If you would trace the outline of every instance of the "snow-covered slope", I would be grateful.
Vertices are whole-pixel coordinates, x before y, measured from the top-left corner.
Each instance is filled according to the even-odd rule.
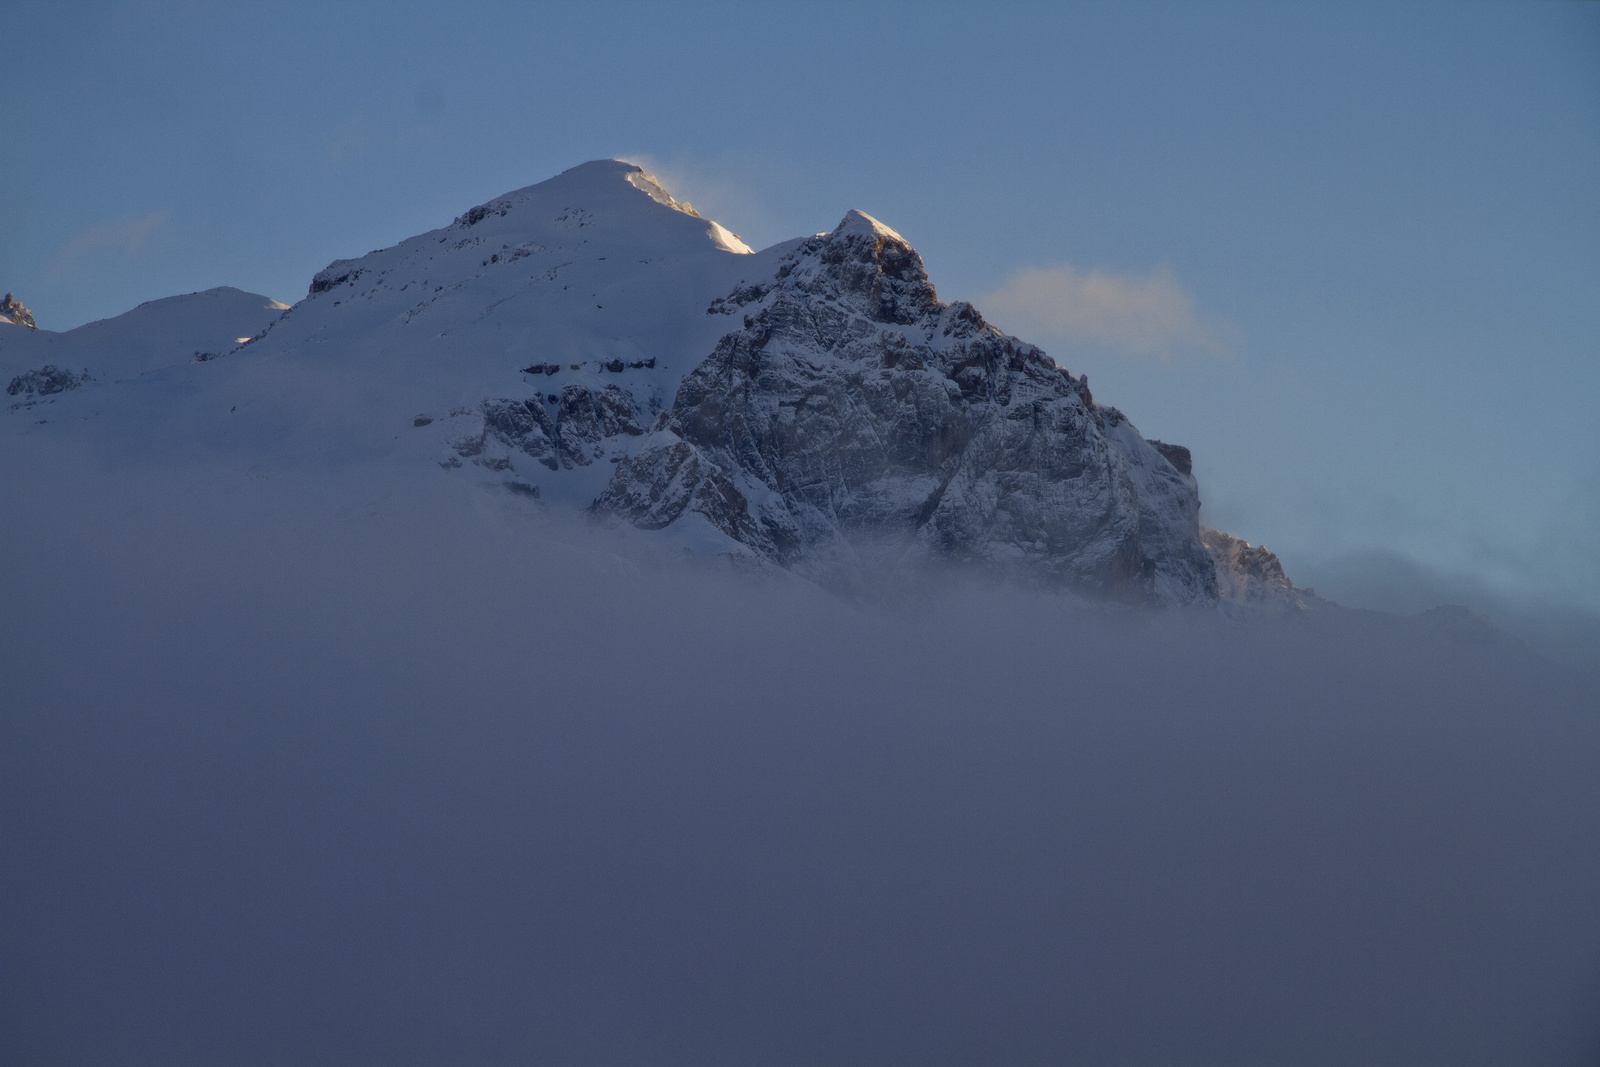
[[[0,329],[0,376],[6,380],[48,364],[81,372],[87,370],[93,380],[109,381],[131,378],[155,370],[215,357],[262,333],[289,305],[227,286],[148,302],[124,314],[59,333],[46,330]]]
[[[1120,411],[1095,403],[1084,381],[1057,367],[1041,350],[991,328],[971,305],[940,302],[915,251],[892,228],[854,211],[833,231],[753,253],[737,236],[675,201],[638,167],[612,160],[592,162],[469,210],[448,226],[325,268],[293,309],[228,288],[150,303],[124,316],[58,335],[13,328],[0,341],[0,372],[19,385],[2,432],[27,435],[72,434],[107,450],[159,462],[206,455],[265,474],[350,473],[372,464],[424,478],[450,477],[624,520],[698,550],[756,559],[832,584],[859,585],[927,560],[969,564],[1032,581],[1163,603],[1216,600],[1219,574],[1198,528],[1199,497],[1185,450],[1146,441]]]

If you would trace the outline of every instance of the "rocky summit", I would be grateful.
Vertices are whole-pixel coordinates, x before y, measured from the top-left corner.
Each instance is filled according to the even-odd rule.
[[[831,233],[808,238],[781,258],[769,279],[742,286],[707,308],[735,325],[683,382],[644,446],[623,461],[594,507],[647,528],[664,528],[692,512],[766,559],[822,581],[868,580],[874,573],[912,563],[951,562],[1122,597],[1184,602],[1217,597],[1215,565],[1200,537],[1196,482],[1137,434],[1122,413],[1094,402],[1085,379],[1058,367],[1043,351],[994,329],[969,303],[942,304],[916,251],[893,230],[856,211]]]

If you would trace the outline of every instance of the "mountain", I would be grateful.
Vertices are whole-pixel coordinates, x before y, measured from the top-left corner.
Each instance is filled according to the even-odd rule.
[[[1269,552],[1199,527],[1200,497],[1186,448],[1145,440],[1128,418],[1035,346],[999,332],[971,304],[941,302],[913,246],[885,224],[854,210],[833,230],[754,252],[734,234],[679,203],[636,165],[596,160],[470,209],[447,226],[321,270],[294,308],[228,288],[152,302],[119,317],[62,334],[9,331],[0,341],[0,374],[10,380],[9,434],[75,433],[109,449],[156,458],[208,454],[283,472],[348,471],[372,463],[426,477],[429,470],[640,528],[693,551],[783,569],[834,588],[863,589],[926,566],[956,566],[1137,603],[1306,603]]]

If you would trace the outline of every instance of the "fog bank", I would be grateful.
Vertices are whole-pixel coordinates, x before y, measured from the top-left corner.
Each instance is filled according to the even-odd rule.
[[[1563,604],[1503,591],[1476,577],[1439,570],[1394,553],[1353,553],[1330,560],[1296,561],[1291,572],[1301,585],[1314,585],[1318,592],[1343,605],[1407,615],[1449,604],[1466,606],[1482,614],[1541,653],[1574,669],[1585,670],[1600,683],[1600,615],[1571,603]]]
[[[1600,1047],[1600,714],[1582,679],[1465,618],[1336,612],[1248,618],[1103,609],[1056,597],[944,582],[886,604],[851,605],[805,586],[678,559],[624,533],[550,520],[531,502],[440,485],[410,490],[373,481],[369,499],[340,500],[306,483],[212,471],[98,470],[57,458],[51,475],[3,474],[0,722],[0,1059],[17,1064],[1025,1064],[1591,1064]]]

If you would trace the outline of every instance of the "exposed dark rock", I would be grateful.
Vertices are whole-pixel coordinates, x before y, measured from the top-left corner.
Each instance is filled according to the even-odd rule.
[[[12,378],[6,389],[7,394],[13,396],[51,395],[78,388],[93,380],[87,370],[77,374],[48,364]]]
[[[511,209],[510,201],[502,198],[482,205],[475,206],[455,220],[455,224],[463,229],[471,228],[490,216],[494,215],[503,217],[508,214]]]
[[[1150,440],[1151,446],[1165,458],[1180,473],[1186,475],[1192,475],[1192,456],[1190,450],[1186,447],[1167,443],[1156,440]]]
[[[352,261],[346,260],[336,262],[315,275],[309,287],[308,295],[314,295],[329,291],[339,286],[353,281],[366,272],[361,268],[352,269],[349,265]]]
[[[715,314],[732,315],[746,305],[763,299],[771,289],[771,285],[744,285],[735,289],[728,296],[715,299],[707,309],[707,314]]]
[[[577,384],[563,387],[558,404],[556,421],[564,465],[585,465],[598,455],[603,439],[619,434],[637,436],[645,432],[631,396],[617,386],[610,384],[596,391]]]
[[[486,401],[482,408],[482,427],[479,433],[456,439],[452,444],[457,455],[485,465],[504,457],[507,449],[532,457],[552,470],[588,465],[603,456],[605,439],[621,435],[636,436],[645,432],[632,398],[617,386],[609,385],[597,390],[574,384],[564,387],[562,393],[548,398],[554,412],[546,408],[546,398],[538,395],[526,400],[499,399]]]
[[[780,552],[767,530],[752,517],[748,501],[728,477],[691,445],[677,438],[642,452],[639,456],[621,458],[611,483],[594,507],[598,512],[627,514],[633,523],[643,529],[662,529],[679,519],[691,510],[705,516],[715,527],[764,556],[774,557]]]
[[[481,452],[487,440],[492,438],[533,458],[554,471],[562,465],[556,427],[550,415],[537,399],[529,401],[505,400],[487,400],[483,406],[483,430],[475,440],[469,438],[464,444],[475,447]]]

